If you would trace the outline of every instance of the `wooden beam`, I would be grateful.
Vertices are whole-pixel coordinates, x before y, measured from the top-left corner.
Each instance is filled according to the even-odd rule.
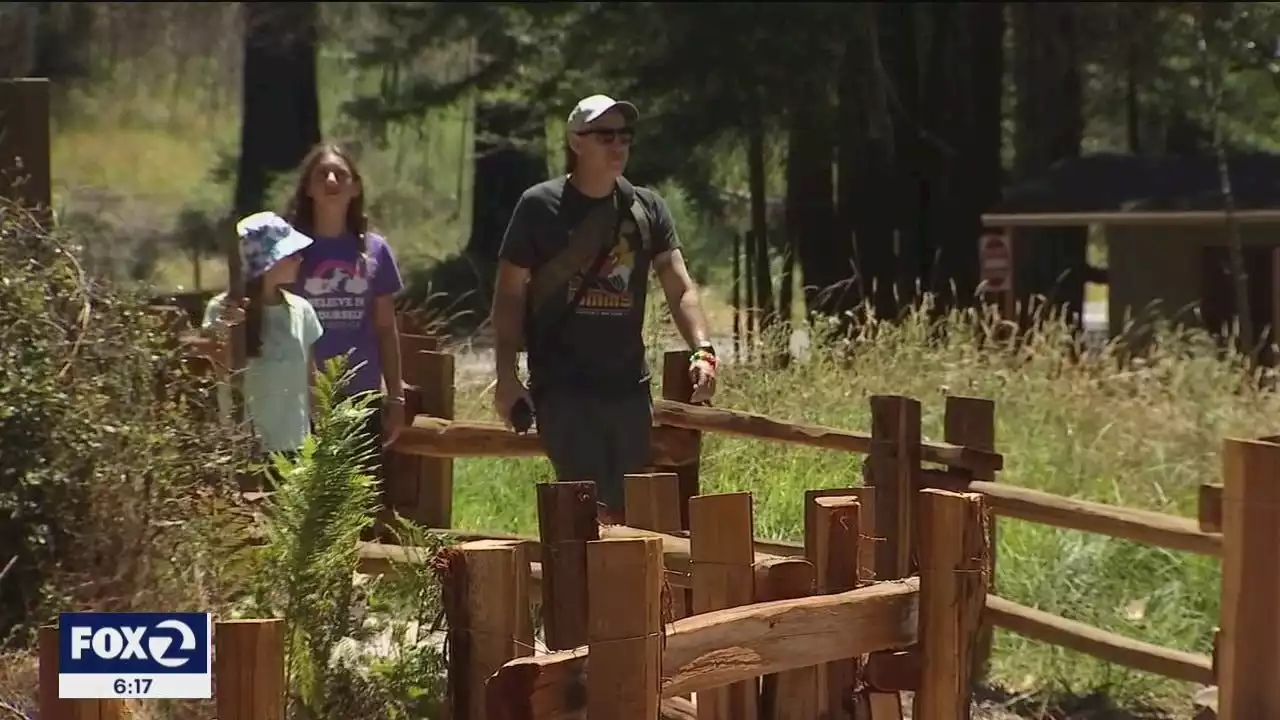
[[[1222,555],[1223,539],[1221,534],[1201,531],[1196,519],[1069,498],[1008,484],[980,481],[957,483],[927,471],[922,474],[926,485],[956,491],[980,492],[985,496],[991,512],[998,515],[1061,528],[1099,534],[1165,548],[1213,556]]]
[[[588,716],[615,718],[619,720],[653,720],[658,716],[661,680],[662,636],[662,568],[661,541],[656,538],[594,540],[587,543],[588,621],[589,652],[593,660],[593,671],[587,682]]]
[[[957,494],[939,490],[921,490],[919,501],[920,594],[919,637],[921,671],[912,716],[934,720],[969,720],[971,713],[971,674],[989,582],[987,518],[981,495],[976,493]]]
[[[1280,717],[1280,655],[1277,651],[1280,641],[1280,529],[1280,445],[1272,442],[1226,439],[1222,451],[1224,556],[1222,566],[1218,676],[1220,717],[1231,719]]]
[[[982,215],[982,224],[994,227],[1080,227],[1093,225],[1112,226],[1163,226],[1227,225],[1228,219],[1224,211],[1116,211],[1111,212],[1077,213],[1033,213],[1011,214],[991,213]],[[1241,224],[1280,224],[1280,210],[1262,209],[1237,211],[1232,214],[1232,220]]]
[[[259,619],[255,620],[226,620],[217,622],[215,628],[214,676],[216,685],[215,703],[218,720],[285,720],[287,687],[285,664],[285,621],[281,619]]]
[[[872,435],[822,426],[784,421],[749,412],[690,405],[659,399],[654,405],[654,420],[661,426],[676,427],[753,438],[869,455],[873,444]],[[994,472],[1003,468],[1003,458],[999,453],[942,442],[926,442],[920,444],[920,459],[931,463],[954,466],[981,472]]]
[[[1032,639],[1077,651],[1123,667],[1145,671],[1169,678],[1204,684],[1215,683],[1211,657],[1204,655],[1169,649],[1109,632],[989,594],[983,616],[996,626]]]
[[[901,581],[881,583],[845,593],[763,603],[721,610],[680,620],[668,627],[663,658],[664,698],[719,687],[765,675],[818,665],[859,654],[907,646],[915,641],[919,581],[913,578]],[[585,706],[584,681],[589,655],[585,646],[572,650],[512,660],[489,679],[487,693],[528,699],[526,718],[543,718],[581,711]]]
[[[545,455],[536,433],[517,434],[496,423],[472,421],[456,421],[424,415],[417,415],[410,426],[404,428],[393,447],[397,453],[435,457],[541,457]],[[688,433],[670,428],[654,427],[649,464],[677,467],[691,456],[692,438]]]
[[[744,492],[695,496],[689,500],[689,507],[694,613],[703,613],[748,605],[755,600],[752,494]],[[698,700],[699,720],[755,720],[757,716],[759,691],[756,679],[752,679],[700,692]]]
[[[1198,496],[1198,525],[1201,532],[1221,534],[1223,513],[1222,502],[1223,485],[1219,483],[1205,483],[1200,486]],[[1276,288],[1280,292],[1280,285]]]

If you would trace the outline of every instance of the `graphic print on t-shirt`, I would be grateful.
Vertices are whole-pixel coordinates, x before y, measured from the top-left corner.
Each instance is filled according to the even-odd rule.
[[[597,315],[626,315],[631,311],[634,302],[631,283],[636,263],[635,252],[627,236],[628,224],[624,223],[623,230],[619,235],[611,250],[601,265],[594,281],[583,295],[577,310],[578,314]],[[567,301],[572,302],[584,277],[596,260],[594,254],[583,266],[569,283]]]
[[[360,327],[367,311],[366,300],[369,283],[367,268],[342,260],[326,260],[319,263],[303,281],[303,286],[324,327],[330,329],[343,327],[356,328]]]

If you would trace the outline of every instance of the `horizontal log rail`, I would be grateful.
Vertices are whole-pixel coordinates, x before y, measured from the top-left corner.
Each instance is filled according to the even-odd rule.
[[[1164,548],[1217,557],[1222,555],[1222,533],[1201,531],[1197,519],[1064,497],[1045,492],[1003,483],[961,480],[953,473],[926,470],[921,473],[924,485],[959,491],[979,492],[986,496],[989,509],[996,515],[1067,529],[1099,534]]]
[[[992,595],[988,595],[984,617],[997,627],[1006,629],[1025,637],[1087,654],[1110,663],[1175,679],[1209,685],[1216,683],[1211,656],[1175,650],[1126,637]]]
[[[864,454],[871,452],[871,435],[821,426],[787,422],[744,411],[709,408],[660,399],[653,402],[655,427],[651,465],[678,465],[688,463],[695,455],[695,435],[687,431],[710,432]],[[410,426],[402,431],[394,447],[400,453],[438,457],[534,457],[543,455],[536,433],[517,434],[494,422],[448,420],[419,414]],[[921,459],[927,462],[970,470],[979,474],[999,471],[1003,466],[1003,456],[998,453],[946,443],[928,442],[921,444]]]
[[[919,583],[913,579],[880,583],[843,593],[753,604],[691,616],[668,625],[663,656],[663,697],[671,697],[712,689],[766,675],[840,660],[872,652],[906,647],[916,641]],[[572,650],[511,660],[489,679],[486,694],[489,702],[516,702],[528,710],[527,717],[557,717],[582,710],[589,655],[586,646]]]

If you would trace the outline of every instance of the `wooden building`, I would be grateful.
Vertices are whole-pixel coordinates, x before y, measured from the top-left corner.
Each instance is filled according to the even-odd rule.
[[[1060,162],[1042,177],[1009,187],[1000,202],[983,219],[989,232],[1005,232],[1012,242],[1014,265],[1031,262],[1055,238],[1042,236],[1042,229],[1087,228],[1106,245],[1107,269],[1079,268],[1081,277],[1107,284],[1109,335],[1136,334],[1152,319],[1161,318],[1218,332],[1237,315],[1228,248],[1233,223],[1240,231],[1248,280],[1250,312],[1258,338],[1280,314],[1280,156],[1264,153],[1233,154],[1228,161],[1236,211],[1230,214],[1224,210],[1220,177],[1215,159],[1204,157],[1143,157],[1103,154]],[[1013,283],[1024,273],[1015,270]]]

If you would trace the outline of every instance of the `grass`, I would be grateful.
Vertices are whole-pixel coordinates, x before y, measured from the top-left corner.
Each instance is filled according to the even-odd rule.
[[[726,365],[718,405],[850,429],[869,428],[868,396],[898,392],[923,401],[926,436],[939,437],[944,394],[981,395],[997,401],[998,445],[1008,460],[1000,481],[1081,498],[1192,515],[1197,484],[1218,474],[1217,450],[1223,435],[1264,433],[1278,410],[1274,397],[1238,392],[1238,369],[1195,338],[1169,338],[1145,366],[1120,372],[1106,357],[1078,366],[1069,365],[1061,331],[1049,332],[1013,361],[953,334],[931,343],[919,316],[900,328],[883,328],[875,342],[859,342],[851,354],[816,353],[784,370]],[[235,148],[238,111],[234,88],[221,88],[221,101],[155,90],[184,84],[143,82],[160,65],[119,66],[107,78],[69,94],[54,127],[54,179],[60,212],[78,211],[110,226],[103,239],[123,261],[135,261],[137,238],[159,229],[147,278],[163,287],[190,287],[191,271],[172,229],[186,206],[215,212],[229,200],[232,188],[213,174]],[[1218,568],[1212,560],[1013,521],[1001,521],[997,583],[1003,596],[1161,645],[1207,653],[1217,616]],[[349,70],[339,54],[327,52],[321,63],[325,135],[359,144],[376,224],[391,238],[406,267],[426,263],[459,250],[469,223],[469,131],[465,111],[445,110],[414,126],[389,128],[385,143],[376,143],[337,115],[338,103],[378,79]],[[857,483],[861,459],[835,453],[711,436],[703,445],[703,491],[751,491],[755,496],[757,536],[799,539],[802,490]],[[1125,702],[1156,699],[1168,704],[1191,695],[1187,687],[1101,663],[1000,632],[992,677],[1013,691],[1086,692],[1101,688]],[[551,474],[544,460],[459,460],[453,512],[457,528],[535,532],[534,485]],[[715,324],[726,331],[726,271],[712,260],[724,256],[725,228],[707,227],[670,188],[664,190],[708,289]],[[457,398],[462,417],[489,417],[482,381],[461,385]],[[204,287],[219,287],[226,272],[215,256],[203,264]],[[1091,287],[1089,300],[1106,297]],[[655,328],[655,350],[664,343]]]
[[[986,397],[997,401],[998,445],[1007,462],[1000,481],[1078,498],[1194,516],[1198,484],[1219,474],[1218,448],[1224,435],[1255,435],[1272,425],[1280,401],[1273,395],[1239,392],[1239,371],[1213,358],[1197,337],[1168,337],[1145,367],[1118,371],[1108,352],[1082,365],[1068,365],[1062,328],[1046,332],[1016,360],[980,347],[958,332],[939,344],[925,341],[927,322],[919,314],[901,328],[883,328],[875,342],[861,343],[849,354],[819,353],[782,371],[727,364],[717,405],[861,431],[869,428],[869,395],[906,394],[922,401],[926,439],[940,439],[943,398],[948,393]],[[1196,652],[1209,653],[1217,620],[1219,571],[1216,560],[1012,520],[1000,521],[997,583],[1002,596],[1145,641]],[[757,536],[801,540],[803,490],[858,484],[860,458],[822,450],[786,447],[760,441],[711,436],[704,438],[701,473],[703,492],[751,491],[755,499]],[[999,632],[991,679],[1012,691],[1081,694],[1103,688],[1118,700],[1176,705],[1190,699],[1192,688]],[[458,460],[455,472],[454,525],[468,529],[536,533],[534,485],[551,477],[545,460]],[[489,418],[483,386],[463,385],[457,393],[461,417]]]

